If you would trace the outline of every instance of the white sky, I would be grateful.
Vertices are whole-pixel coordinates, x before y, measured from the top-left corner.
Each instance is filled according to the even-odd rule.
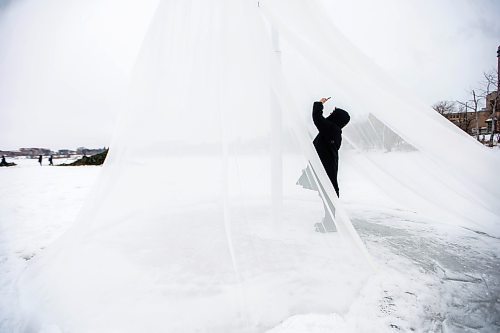
[[[131,67],[157,0],[0,0],[0,149],[16,149],[21,147],[74,148],[78,146],[98,147],[109,145],[119,104],[126,99],[121,94],[126,84]],[[411,90],[429,106],[439,100],[468,100],[468,90],[478,87],[483,72],[496,69],[496,50],[500,42],[500,1],[496,0],[322,0],[335,25],[357,46],[402,85]]]

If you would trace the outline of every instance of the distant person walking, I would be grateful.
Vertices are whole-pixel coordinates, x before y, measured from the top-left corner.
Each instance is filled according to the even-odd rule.
[[[42,166],[43,156],[41,155],[39,155],[38,161],[40,165],[41,166]]]
[[[53,162],[53,155],[50,155],[49,160],[49,165],[53,166],[54,165]]]
[[[314,145],[327,174],[336,192],[337,196],[339,196],[339,188],[337,179],[339,158],[338,153],[341,145],[342,135],[342,129],[350,120],[349,114],[344,110],[336,107],[331,114],[326,119],[323,115],[324,102],[325,103],[331,98],[323,98],[319,101],[314,103],[312,117],[313,117],[313,121],[319,132],[313,142]]]

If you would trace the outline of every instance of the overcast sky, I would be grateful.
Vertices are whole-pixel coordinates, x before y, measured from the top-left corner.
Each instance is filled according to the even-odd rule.
[[[122,94],[141,41],[158,0],[0,0],[0,149],[16,149],[21,147],[74,148],[78,146],[99,147],[109,145],[119,104],[125,100]],[[411,90],[428,105],[440,100],[468,100],[468,90],[478,87],[483,72],[496,69],[496,50],[500,42],[500,0],[322,0],[335,25],[357,46],[402,85]]]

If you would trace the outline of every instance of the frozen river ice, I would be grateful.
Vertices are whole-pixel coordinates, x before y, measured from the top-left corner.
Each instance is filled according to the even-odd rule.
[[[482,233],[445,223],[381,202],[380,196],[369,188],[360,188],[360,184],[346,172],[341,179],[343,184],[355,184],[356,191],[344,190],[342,199],[356,227],[378,267],[377,271],[364,288],[347,314],[306,314],[290,318],[270,331],[273,332],[444,332],[500,332],[500,240]],[[18,168],[0,169],[0,194],[2,198],[0,204],[0,332],[19,332],[22,323],[17,302],[16,281],[32,258],[41,252],[63,233],[74,220],[101,168],[95,167],[55,168],[38,166],[35,160],[20,160]],[[356,195],[360,190],[364,196]]]
[[[433,221],[422,220],[414,214],[399,212],[393,213],[389,211],[376,213],[357,210],[353,213],[355,226],[368,246],[370,251],[379,262],[381,269],[385,266],[396,271],[407,279],[409,290],[398,289],[405,285],[394,284],[388,289],[383,308],[397,321],[401,319],[404,330],[421,327],[424,331],[439,332],[498,332],[500,328],[500,240],[480,233],[453,226],[437,224]],[[414,309],[419,314],[417,318],[410,319],[416,313],[410,313],[409,309]],[[414,321],[413,327],[407,325]]]

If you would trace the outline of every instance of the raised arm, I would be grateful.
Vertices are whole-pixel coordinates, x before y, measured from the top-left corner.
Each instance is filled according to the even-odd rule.
[[[320,133],[324,134],[328,133],[331,123],[330,125],[329,121],[324,118],[323,113],[323,103],[318,101],[313,104],[313,109],[312,113],[313,121],[315,125]]]
[[[341,140],[342,129],[333,122],[323,116],[323,101],[326,99],[322,99],[321,101],[314,103],[313,108],[313,121],[318,130],[320,135],[329,143],[334,145],[337,150],[340,148]]]

